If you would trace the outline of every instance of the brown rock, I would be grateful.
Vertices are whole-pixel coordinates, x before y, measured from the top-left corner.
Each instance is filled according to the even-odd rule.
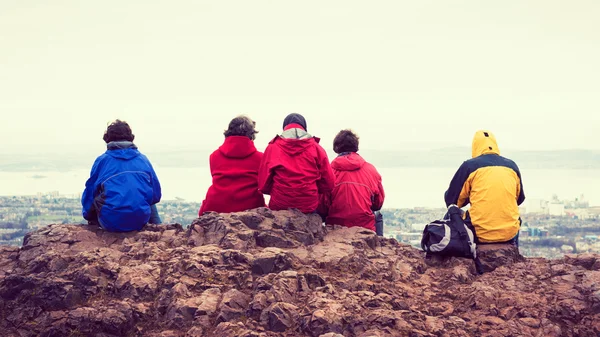
[[[185,337],[203,337],[204,335],[204,331],[201,327],[197,326],[195,326],[191,328],[186,332]]]
[[[444,330],[444,324],[442,320],[436,317],[430,316],[426,316],[425,321],[425,326],[428,332],[430,332],[436,334],[439,332]]]
[[[494,325],[500,325],[505,324],[505,321],[498,317],[490,316],[484,316],[486,317],[482,317],[480,320],[483,324]]]
[[[304,330],[310,333],[314,336],[318,336],[327,332],[338,333],[342,333],[344,329],[341,315],[343,308],[340,304],[331,303],[329,306],[324,309],[315,310],[312,314],[306,321],[304,325]]]
[[[460,265],[453,268],[453,276],[458,282],[462,283],[466,283],[470,282],[473,278],[472,272],[471,274],[468,269],[465,265]]]
[[[533,318],[529,317],[523,317],[525,318],[520,318],[519,321],[525,325],[534,328],[539,328],[540,326],[540,320],[538,319]]]
[[[240,220],[244,225],[251,229],[252,229],[256,230],[261,223],[265,220],[265,216],[255,212],[242,212],[234,214],[230,217],[233,219]]]
[[[516,246],[507,244],[485,244],[477,246],[477,253],[485,272],[490,272],[501,266],[509,266],[515,263],[524,261],[524,259],[520,254]]]
[[[194,318],[199,306],[203,303],[201,297],[193,297],[188,299],[179,299],[173,302],[167,310],[166,316],[166,320],[170,322],[170,326],[175,327],[182,327],[191,322]]]
[[[293,248],[298,247],[298,243],[296,241],[286,237],[284,230],[272,230],[270,231],[256,231],[254,238],[258,246],[263,247]]]
[[[274,249],[266,249],[260,253],[256,255],[252,264],[252,272],[256,274],[262,275],[270,273],[277,273],[284,270],[288,269],[292,266],[292,262],[288,255],[280,250]]]
[[[264,293],[257,293],[250,303],[249,302],[248,314],[255,319],[258,319],[263,310],[267,308],[269,304],[267,297]]]
[[[222,337],[236,336],[243,337],[263,337],[266,335],[263,333],[258,333],[250,330],[246,328],[244,324],[240,322],[236,323],[226,322],[222,322],[218,324],[215,330],[211,336]]]
[[[287,303],[279,302],[273,304],[263,311],[260,318],[262,325],[271,331],[278,332],[282,332],[294,327],[298,321],[298,308],[294,305]]]
[[[216,320],[217,323],[230,321],[239,319],[243,317],[247,316],[247,312],[249,303],[251,299],[249,296],[235,289],[232,289],[225,293],[222,298],[219,310],[220,310]]]
[[[150,299],[154,297],[158,289],[158,279],[160,276],[160,271],[157,264],[153,263],[154,264],[144,264],[136,266],[126,267],[122,268],[116,281],[115,285],[122,296],[131,297],[134,299]]]
[[[511,247],[480,246],[480,254],[490,271],[482,275],[474,274],[473,262],[468,259],[450,258],[439,261],[425,261],[423,252],[360,228],[323,227],[319,215],[305,215],[296,210],[276,211],[262,208],[239,213],[225,214],[208,213],[199,218],[186,230],[178,226],[147,226],[140,232],[110,233],[93,226],[53,225],[28,234],[22,248],[0,247],[0,331],[7,336],[232,336],[260,337],[283,336],[488,336],[595,336],[600,334],[600,264],[596,254],[570,255],[557,260],[524,259]]]
[[[212,288],[204,291],[200,297],[201,304],[198,307],[195,313],[195,317],[197,318],[200,316],[211,316],[217,311],[217,307],[221,296],[221,291],[217,288]]]

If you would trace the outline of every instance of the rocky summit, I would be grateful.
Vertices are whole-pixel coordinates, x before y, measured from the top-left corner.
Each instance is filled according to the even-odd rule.
[[[290,211],[275,212],[262,208],[246,212],[227,214],[209,213],[197,219],[186,230],[178,225],[148,226],[138,233],[108,233],[96,227],[79,225],[52,225],[27,235],[22,247],[0,247],[0,331],[3,336],[320,336],[600,336],[600,257],[596,255],[572,255],[558,260],[524,259],[512,248],[504,246],[482,246],[480,253],[487,272],[476,276],[472,261],[458,258],[425,260],[423,252],[360,228],[331,228],[322,226],[319,216]]]

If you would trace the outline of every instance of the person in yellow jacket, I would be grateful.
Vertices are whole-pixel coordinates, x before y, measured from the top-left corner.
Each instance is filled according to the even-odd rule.
[[[445,201],[447,206],[454,204],[461,208],[469,204],[471,205],[468,213],[475,230],[479,243],[498,243],[505,242],[514,244],[518,246],[518,235],[521,223],[518,206],[522,204],[525,199],[520,171],[515,162],[500,155],[499,149],[494,135],[488,131],[480,130],[475,133],[472,144],[472,158],[464,162],[457,171],[451,181],[448,189],[445,193]]]

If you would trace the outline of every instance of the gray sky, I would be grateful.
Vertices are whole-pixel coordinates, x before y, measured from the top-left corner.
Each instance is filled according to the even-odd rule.
[[[280,130],[283,118],[290,112],[303,113],[308,120],[308,130],[321,138],[327,148],[338,130],[349,127],[360,133],[362,149],[470,145],[472,134],[481,127],[495,131],[501,149],[559,149],[572,148],[600,149],[600,143],[593,137],[600,127],[600,2],[596,0],[425,1],[246,1],[160,1],[0,0],[0,111],[3,127],[0,136],[0,152],[53,152],[78,151],[87,148],[94,152],[103,151],[102,134],[108,121],[121,117],[131,124],[141,150],[214,148],[222,142],[222,132],[231,118],[245,112],[257,121],[260,132],[256,142],[260,149]]]

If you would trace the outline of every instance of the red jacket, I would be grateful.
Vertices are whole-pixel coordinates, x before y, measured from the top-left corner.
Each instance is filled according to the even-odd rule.
[[[319,144],[319,138],[313,137],[301,128],[292,128],[283,132],[282,136],[277,136],[267,145],[259,171],[258,179],[260,192],[270,195],[269,207],[274,210],[284,210],[290,208],[296,208],[305,213],[316,212],[319,202],[319,194],[329,192],[333,189],[334,177],[326,152]]]
[[[375,231],[375,217],[373,212],[381,209],[385,196],[382,184],[382,179],[380,175],[372,164],[366,162],[361,156],[356,153],[351,153],[339,156],[334,159],[331,165],[334,173],[336,177],[335,186],[332,192],[322,196],[319,211],[322,214],[327,214],[326,223],[341,225],[348,227],[360,226]]]
[[[264,196],[258,190],[257,176],[259,167],[263,154],[255,149],[254,141],[244,136],[228,136],[222,145],[210,155],[210,168],[213,182],[208,191],[199,211],[199,217],[205,212],[212,211],[223,213],[236,212],[265,206]]]

